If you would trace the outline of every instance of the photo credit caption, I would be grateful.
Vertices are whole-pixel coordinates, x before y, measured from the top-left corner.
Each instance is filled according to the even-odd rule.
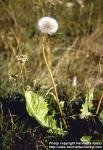
[[[49,142],[48,144],[48,148],[51,149],[103,149],[103,143],[101,142]]]

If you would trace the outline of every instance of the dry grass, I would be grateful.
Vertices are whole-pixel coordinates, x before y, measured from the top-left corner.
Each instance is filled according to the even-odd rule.
[[[59,1],[54,5],[49,1],[42,1],[42,9],[39,1],[26,2],[17,0],[16,4],[12,1],[5,3],[2,0],[0,4],[3,7],[0,11],[1,16],[0,23],[0,35],[1,65],[1,88],[7,91],[12,91],[13,84],[17,90],[22,91],[23,85],[25,89],[27,85],[34,86],[34,82],[36,82],[36,86],[43,90],[47,89],[51,87],[51,82],[44,64],[40,47],[38,46],[39,40],[39,33],[37,27],[37,21],[43,14],[42,10],[45,10],[45,15],[52,14],[52,16],[56,17],[59,23],[59,29],[58,33],[54,37],[50,37],[51,45],[53,70],[56,82],[57,82],[58,86],[63,86],[67,93],[70,89],[73,76],[77,76],[78,82],[78,87],[82,89],[89,78],[91,78],[96,81],[99,74],[100,74],[101,85],[102,84],[103,66],[101,58],[103,54],[103,29],[102,20],[103,22],[102,11],[103,3],[99,0],[89,2],[89,0],[85,1],[84,6],[85,7],[81,7],[76,1],[72,1],[74,5],[72,8],[66,7],[67,1],[63,2]],[[17,62],[16,55],[26,54],[28,57],[28,61],[25,66],[26,68],[26,73],[24,70],[22,75],[25,80],[25,73],[27,78],[23,84],[19,78],[22,66]],[[16,85],[9,81],[9,75],[18,75],[16,81]],[[65,8],[65,12],[60,10]],[[100,68],[100,63],[101,65],[101,71]]]

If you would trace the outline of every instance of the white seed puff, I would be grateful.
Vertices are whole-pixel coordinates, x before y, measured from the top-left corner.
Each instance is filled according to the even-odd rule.
[[[56,20],[54,18],[50,17],[42,17],[38,22],[38,27],[39,29],[42,33],[51,35],[55,33],[58,29],[58,24]]]

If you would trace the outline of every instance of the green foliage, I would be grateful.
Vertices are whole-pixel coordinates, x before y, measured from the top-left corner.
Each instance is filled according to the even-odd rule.
[[[103,124],[103,109],[99,115],[99,118],[102,124]]]
[[[86,101],[88,105],[89,110],[92,110],[93,108],[93,102],[94,92],[94,88],[91,88],[86,94]]]
[[[27,91],[25,92],[26,102],[26,107],[27,111],[30,116],[35,118],[42,126],[47,128],[49,129],[48,132],[51,133],[58,135],[63,135],[64,133],[63,129],[58,127],[57,128],[57,123],[55,119],[54,119],[52,115],[48,115],[48,112],[49,110],[47,106],[47,103],[42,97],[35,93],[31,91]]]
[[[92,136],[83,136],[81,139],[82,142],[91,142],[91,140]]]
[[[49,111],[51,111],[51,113],[56,114],[56,111],[58,111],[58,106],[56,100],[55,94],[51,92],[49,92],[46,94],[46,100],[47,100],[47,102],[49,105],[48,107],[49,107]],[[64,110],[64,101],[60,101],[60,105],[62,110]],[[50,106],[50,107],[49,106]]]
[[[89,117],[87,116],[91,115],[90,110],[94,109],[93,108],[93,102],[94,92],[94,88],[90,89],[86,94],[85,98],[85,102],[86,103],[82,104],[82,109],[81,110],[82,114],[82,118]]]

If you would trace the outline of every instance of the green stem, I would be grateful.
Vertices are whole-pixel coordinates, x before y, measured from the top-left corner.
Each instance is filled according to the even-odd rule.
[[[60,111],[61,116],[65,127],[67,129],[66,121],[65,121],[63,112],[62,111],[59,100],[56,87],[55,83],[52,72],[47,61],[46,55],[45,52],[45,47],[43,42],[42,46],[42,50],[45,63],[49,73],[50,73],[50,75],[53,85],[55,93],[56,99],[58,106],[58,107]]]
[[[103,92],[102,94],[97,107],[96,114],[98,114],[100,106],[102,102],[103,98]]]

